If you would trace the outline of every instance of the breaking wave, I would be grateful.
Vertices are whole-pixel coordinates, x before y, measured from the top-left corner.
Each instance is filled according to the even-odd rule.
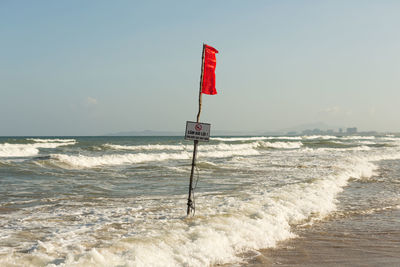
[[[61,146],[72,145],[77,142],[73,139],[55,139],[54,143],[52,139],[26,139],[30,141],[38,140],[42,140],[37,143],[29,144],[12,144],[8,143],[0,144],[0,157],[27,157],[34,156],[39,154],[39,148],[56,148]]]
[[[25,157],[37,155],[40,151],[35,147],[29,144],[10,144],[6,143],[4,144],[0,144],[0,157]]]
[[[109,148],[116,150],[125,150],[138,151],[142,150],[146,151],[151,150],[177,150],[177,151],[181,150],[185,150],[190,147],[189,146],[179,145],[161,145],[157,144],[151,145],[121,145],[109,144],[105,144],[104,147]]]
[[[260,145],[265,148],[285,149],[294,149],[299,148],[303,146],[303,143],[301,142],[260,142]]]
[[[211,140],[227,142],[248,141],[265,140],[269,139],[269,137],[213,137],[209,139]]]
[[[28,138],[25,140],[32,141],[39,143],[76,143],[76,140],[74,139],[60,139],[54,138],[56,139],[50,139],[34,138]]]
[[[72,167],[81,168],[90,168],[105,165],[120,165],[153,161],[180,160],[192,158],[193,145],[137,145],[139,146],[106,144],[103,146],[119,151],[131,151],[136,153],[126,152],[122,154],[88,155],[77,155],[55,154],[51,155],[51,159],[56,159]],[[274,142],[256,141],[256,142],[237,144],[222,143],[218,144],[204,144],[198,146],[198,158],[225,158],[236,156],[248,156],[260,154],[260,149],[293,149],[300,148],[303,144],[300,142]]]
[[[364,140],[370,140],[375,139],[375,136],[343,136],[345,137],[340,137],[340,139],[347,140],[359,140],[357,139]]]
[[[90,168],[108,165],[119,165],[130,164],[154,161],[179,160],[187,159],[188,161],[193,155],[188,152],[168,153],[162,152],[160,153],[146,153],[124,154],[116,154],[97,156],[74,155],[56,154],[52,154],[51,157],[72,167],[79,168]],[[204,158],[220,158],[238,156],[246,156],[257,155],[260,153],[254,149],[228,150],[212,151],[203,151],[199,149],[198,156],[199,159]]]
[[[203,144],[199,146],[199,149],[205,151],[219,151],[232,150],[234,151],[246,149],[256,148],[260,147],[265,148],[279,148],[283,149],[298,148],[302,146],[302,142],[271,142],[258,141],[254,142],[241,144],[228,144],[222,143],[213,145],[209,144]],[[136,145],[138,146],[130,145],[122,145],[106,144],[103,146],[116,150],[144,151],[190,151],[193,149],[193,145]]]
[[[228,137],[224,138],[220,137],[214,137],[210,138],[211,140],[227,142],[247,141],[251,141],[268,140],[302,140],[303,138],[304,137],[296,136],[270,136],[268,137]]]
[[[250,171],[248,176],[238,174],[239,188],[235,193],[199,191],[195,198],[200,208],[194,218],[184,217],[186,198],[178,192],[171,195],[146,195],[146,190],[138,197],[108,194],[100,195],[85,202],[75,201],[82,196],[64,196],[61,202],[56,198],[53,204],[49,200],[45,205],[33,206],[23,212],[15,213],[7,223],[8,231],[1,233],[27,233],[15,231],[15,227],[8,227],[14,222],[25,231],[37,228],[37,224],[49,231],[45,238],[35,238],[31,244],[15,248],[5,248],[0,266],[29,266],[33,264],[51,266],[182,266],[245,265],[243,254],[257,253],[258,249],[276,247],[278,242],[295,237],[292,226],[301,223],[310,224],[332,214],[337,209],[338,195],[350,181],[368,179],[376,175],[378,170],[375,161],[400,158],[399,147],[376,149],[365,146],[369,140],[358,142],[356,147],[332,148],[321,147],[309,148],[306,143],[318,143],[314,140],[288,142],[265,139],[240,143],[200,144],[199,149],[200,168],[211,168],[209,182],[222,182],[225,169],[216,170],[218,166],[231,168],[227,175],[240,171]],[[193,146],[180,144],[167,145],[126,146],[107,144],[113,150],[100,152],[86,151],[86,145],[74,151],[75,155],[53,154],[48,161],[71,168],[88,168],[154,161],[187,160],[191,159]],[[102,178],[116,178],[107,173],[102,177],[97,169],[89,177],[96,181],[92,186],[104,186]],[[285,166],[277,169],[276,173],[268,166],[273,160]],[[268,179],[275,175],[284,182],[272,186]],[[168,167],[180,169],[187,164],[180,162],[168,165]],[[228,166],[228,157],[241,158],[235,164]],[[21,148],[34,148],[39,144],[19,144]],[[291,179],[284,171],[293,171],[297,179]],[[327,143],[344,143],[344,140],[322,140]],[[266,171],[250,172],[262,164]],[[129,176],[139,180],[144,177],[130,172]],[[74,170],[67,175],[74,176],[81,172]],[[45,141],[43,145],[53,145],[57,142]],[[171,179],[175,182],[180,180],[178,176]],[[223,158],[219,161],[212,161],[213,158]],[[152,194],[155,187],[148,187]],[[248,182],[253,184],[248,187],[244,184]],[[258,174],[257,180],[250,181]],[[104,143],[97,146],[104,148]],[[111,173],[116,168],[110,167]],[[124,176],[122,186],[126,183]],[[84,152],[88,155],[77,155]],[[299,164],[306,166],[300,169]],[[382,208],[389,209],[391,205]]]
[[[320,139],[324,140],[331,139],[335,139],[339,138],[335,136],[323,135],[313,135],[309,136],[303,136],[302,138],[307,140],[308,139]]]
[[[347,184],[350,178],[359,179],[370,177],[374,175],[377,167],[372,161],[379,157],[358,157],[348,158],[344,161],[337,162],[338,171],[330,175],[316,178],[310,183],[287,184],[279,188],[273,188],[267,191],[262,187],[243,198],[224,196],[199,195],[198,199],[202,204],[202,215],[193,220],[180,218],[169,218],[164,221],[160,220],[156,226],[158,230],[149,235],[136,233],[136,238],[121,238],[111,245],[84,251],[79,257],[68,251],[71,255],[66,258],[64,265],[84,266],[88,265],[109,266],[121,265],[146,266],[205,266],[222,264],[242,261],[237,255],[244,252],[273,247],[279,242],[296,236],[292,231],[291,225],[305,222],[311,224],[316,220],[322,219],[336,209],[336,197]],[[115,219],[115,210],[102,210],[99,214],[109,222]],[[160,211],[154,211],[150,208],[142,211],[148,216],[159,216]],[[165,214],[172,213],[175,204],[164,203]],[[131,217],[132,209],[122,208],[117,214],[127,214]],[[399,157],[399,155],[380,155],[380,159]],[[47,243],[39,243],[40,247],[46,248]],[[81,208],[80,213],[85,214],[86,210]],[[65,235],[64,240],[69,240]]]
[[[182,159],[189,159],[190,155],[186,153],[165,153],[149,154],[140,153],[136,154],[117,154],[98,156],[71,155],[59,154],[52,154],[50,158],[55,159],[67,164],[72,167],[83,168],[89,168],[106,165],[121,165],[131,163],[138,163],[152,161],[161,161],[175,159],[175,160]]]

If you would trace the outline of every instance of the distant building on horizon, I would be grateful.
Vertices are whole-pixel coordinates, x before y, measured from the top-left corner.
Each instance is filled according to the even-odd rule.
[[[341,128],[338,129],[338,132],[334,132],[336,131],[332,129],[322,130],[318,128],[312,129],[306,129],[301,132],[302,135],[337,135],[341,136],[345,134],[352,135],[358,133],[358,131],[357,127],[348,127],[350,128],[346,128],[345,131]],[[295,132],[287,132],[288,135],[293,135],[298,134]]]
[[[353,134],[357,133],[357,127],[350,127],[352,128],[347,128],[346,131],[347,134]]]

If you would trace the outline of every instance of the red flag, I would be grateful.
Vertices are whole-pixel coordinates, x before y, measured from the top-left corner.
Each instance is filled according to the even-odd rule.
[[[204,49],[203,76],[202,87],[201,92],[205,94],[212,95],[218,94],[217,93],[215,86],[215,76],[216,60],[216,56],[215,54],[219,52],[214,48],[205,44],[204,45]]]

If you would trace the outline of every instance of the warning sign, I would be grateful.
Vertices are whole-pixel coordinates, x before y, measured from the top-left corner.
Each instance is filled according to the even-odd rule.
[[[207,123],[200,123],[189,121],[186,122],[186,126],[185,139],[188,140],[193,140],[204,141],[208,142],[209,141],[211,124]]]

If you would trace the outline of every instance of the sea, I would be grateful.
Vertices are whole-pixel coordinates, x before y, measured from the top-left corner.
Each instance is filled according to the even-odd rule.
[[[400,136],[391,135],[373,136],[266,136],[212,137],[209,142],[200,142],[194,174],[194,214],[186,215],[193,142],[177,137],[0,137],[0,266],[235,266],[400,266]]]

